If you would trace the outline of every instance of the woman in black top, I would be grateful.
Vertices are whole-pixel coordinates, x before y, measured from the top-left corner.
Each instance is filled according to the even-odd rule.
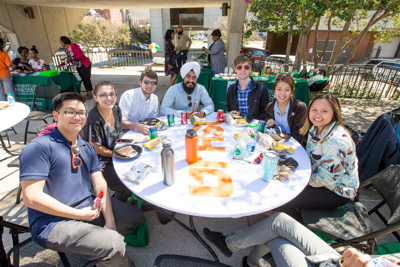
[[[90,112],[89,112],[86,124],[84,128],[84,139],[93,145],[98,155],[100,164],[105,166],[103,169],[103,175],[107,183],[109,188],[115,191],[115,198],[121,201],[126,201],[129,196],[131,196],[131,191],[121,182],[114,169],[112,161],[112,153],[122,128],[122,118],[120,109],[116,102],[117,96],[115,86],[110,82],[104,81],[96,83],[93,94],[96,104]]]
[[[18,48],[18,53],[20,54],[20,58],[15,58],[12,62],[12,69],[13,71],[17,69],[21,70],[22,71],[33,71],[33,70],[32,66],[28,63],[29,61],[28,57],[29,53],[29,52],[28,48],[22,46]]]

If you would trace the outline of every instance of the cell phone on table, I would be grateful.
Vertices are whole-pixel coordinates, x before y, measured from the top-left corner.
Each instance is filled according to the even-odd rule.
[[[127,144],[132,143],[133,143],[134,140],[132,139],[125,139],[121,138],[117,140],[116,143],[129,143]]]

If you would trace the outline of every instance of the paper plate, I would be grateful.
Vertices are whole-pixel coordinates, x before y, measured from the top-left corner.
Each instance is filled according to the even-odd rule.
[[[141,146],[136,145],[132,145],[128,144],[129,145],[125,145],[115,148],[113,151],[113,156],[118,159],[125,160],[130,160],[138,158],[141,154],[143,150]],[[127,146],[130,146],[138,152],[135,156],[131,157],[124,157],[115,152],[115,151]]]

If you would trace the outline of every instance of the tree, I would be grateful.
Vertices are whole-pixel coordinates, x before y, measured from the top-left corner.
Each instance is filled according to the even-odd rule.
[[[354,44],[354,47],[348,59],[343,66],[335,70],[335,72],[339,71],[351,61],[357,48],[360,44],[362,40],[369,31],[375,32],[377,36],[377,40],[383,40],[388,41],[392,37],[400,33],[399,26],[400,1],[396,0],[337,0],[333,1],[307,0],[278,1],[264,0],[259,0],[251,3],[249,9],[254,15],[254,19],[248,22],[252,30],[257,29],[268,29],[277,33],[278,36],[286,32],[289,32],[289,38],[286,57],[288,59],[291,44],[290,39],[292,35],[299,34],[299,40],[296,52],[296,60],[293,69],[300,70],[301,64],[305,69],[306,59],[306,53],[308,35],[314,26],[315,28],[314,43],[313,55],[315,68],[326,51],[331,32],[332,26],[342,28],[341,35],[335,46],[331,59],[326,66],[325,69],[329,75],[341,53],[347,49],[350,45]],[[323,52],[319,55],[316,50],[319,26],[323,20],[328,28],[328,35],[325,41]],[[388,28],[389,23],[393,24]]]
[[[150,27],[151,26],[145,27],[134,26],[130,28],[130,32],[132,40],[132,43],[144,44],[148,44],[151,43],[150,31]]]

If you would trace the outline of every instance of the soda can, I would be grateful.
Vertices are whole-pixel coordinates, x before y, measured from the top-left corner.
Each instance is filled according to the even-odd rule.
[[[247,144],[246,148],[247,152],[252,153],[255,151],[256,142],[255,142],[253,138],[247,142]]]
[[[149,132],[150,140],[152,140],[158,137],[158,132],[156,127],[155,126],[151,126],[150,128],[149,126]]]
[[[223,122],[224,121],[223,118],[224,111],[221,109],[220,108],[217,112],[217,118],[219,122]]]
[[[263,153],[262,166],[264,173],[262,177],[262,180],[265,181],[271,181],[273,178],[273,176],[277,166],[279,157],[278,153],[277,153],[273,151],[267,151]]]
[[[263,133],[264,133],[265,127],[265,121],[261,120],[259,122],[257,131]]]
[[[175,125],[174,120],[174,114],[171,114],[171,113],[167,115],[168,122],[168,126],[171,127]]]
[[[188,112],[182,112],[181,115],[181,123],[182,125],[186,125],[187,123],[188,118],[187,113]]]

